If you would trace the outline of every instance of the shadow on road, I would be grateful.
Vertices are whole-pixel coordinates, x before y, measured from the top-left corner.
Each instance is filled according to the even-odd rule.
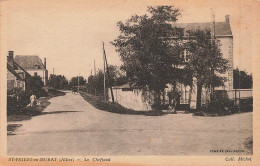
[[[52,112],[42,112],[38,115],[54,114],[66,113],[79,112],[84,112],[82,111],[54,111]]]
[[[7,129],[7,135],[15,135],[14,132],[17,128],[23,126],[20,124],[8,124]]]

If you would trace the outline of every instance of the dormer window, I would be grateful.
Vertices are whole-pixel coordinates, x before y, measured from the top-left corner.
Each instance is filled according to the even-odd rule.
[[[39,69],[40,67],[41,66],[37,63],[35,64],[34,64],[33,68],[35,69]]]
[[[217,46],[221,46],[221,44],[220,40],[217,40]]]

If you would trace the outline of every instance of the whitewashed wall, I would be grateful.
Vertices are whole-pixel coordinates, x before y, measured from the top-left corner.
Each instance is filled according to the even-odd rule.
[[[113,89],[113,93],[115,102],[116,102],[126,108],[131,109],[138,111],[147,111],[152,110],[151,105],[150,103],[149,105],[149,100],[145,98],[142,94],[143,94],[143,91],[138,89],[128,90],[130,91],[124,91],[121,89]],[[109,100],[112,101],[111,96],[110,89],[108,93],[109,97]]]

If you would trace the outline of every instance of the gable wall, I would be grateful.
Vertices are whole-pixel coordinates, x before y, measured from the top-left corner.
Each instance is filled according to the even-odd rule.
[[[224,58],[229,60],[229,71],[224,74],[223,74],[227,79],[227,81],[225,83],[225,87],[220,87],[215,89],[218,90],[229,90],[233,89],[233,38],[231,37],[221,37],[216,39],[220,40],[220,48]]]

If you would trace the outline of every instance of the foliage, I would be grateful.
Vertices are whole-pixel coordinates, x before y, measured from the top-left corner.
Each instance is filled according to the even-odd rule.
[[[43,91],[45,95],[46,97],[48,94],[48,97],[40,98],[36,99],[41,102],[41,106],[39,107],[27,107],[27,106],[30,102],[30,96],[32,95],[32,91],[30,90],[24,91],[20,88],[14,88],[12,89],[7,91],[7,115],[35,115],[37,114],[50,104],[47,100],[52,97],[65,95],[65,93],[52,88],[47,88],[48,93],[46,93],[43,89],[40,91]]]
[[[72,77],[69,83],[70,87],[79,86],[77,85],[81,86],[86,84],[86,79],[85,78],[81,76],[76,76],[78,77]]]
[[[24,91],[20,88],[16,88],[9,90],[7,93],[7,114],[21,113],[25,110],[24,109],[30,102],[31,91]]]
[[[216,99],[210,101],[204,106],[202,108],[203,111],[209,113],[226,114],[234,113],[238,107],[235,107],[234,102],[233,100],[223,99],[218,99],[214,98]]]
[[[187,70],[191,71],[193,77],[195,77],[197,82],[197,109],[200,109],[201,105],[201,97],[202,87],[208,87],[212,86],[215,87],[223,85],[226,78],[220,75],[225,73],[228,69],[228,60],[224,59],[221,52],[218,44],[212,39],[210,31],[204,31],[199,29],[194,31],[187,31],[188,36],[188,40],[185,45],[186,49],[190,52],[189,60],[186,66]]]
[[[26,89],[27,93],[30,93],[31,95],[34,94],[38,97],[47,96],[47,93],[42,89],[44,85],[44,84],[40,76],[36,75],[35,75],[31,77],[28,77],[27,81],[26,79]]]
[[[252,98],[240,99],[239,104],[234,104],[237,103],[233,100],[221,98],[215,98],[212,100],[205,104],[207,105],[202,106],[201,111],[195,113],[194,115],[199,116],[219,116],[228,115],[236,113],[249,112],[253,110],[253,100]]]
[[[48,86],[50,86],[57,89],[67,89],[69,88],[69,84],[67,80],[63,74],[63,76],[61,75],[55,75],[51,74],[48,82]]]
[[[248,74],[246,71],[242,71],[237,68],[233,70],[234,80],[233,78],[233,83],[234,89],[252,89],[253,83],[252,74]]]
[[[121,70],[116,66],[110,65],[108,66],[109,70],[109,80],[108,77],[108,73],[106,73],[106,84],[107,88],[109,87],[121,85],[127,83],[127,79],[122,70]],[[96,94],[103,95],[104,91],[104,72],[101,70],[99,70],[96,75],[92,75],[88,77],[88,81],[87,86],[88,92],[92,94]]]
[[[252,97],[250,98],[240,99],[239,106],[239,111],[244,112],[248,112],[253,111],[253,98]]]
[[[183,29],[179,28],[173,26],[180,14],[179,10],[171,6],[160,6],[156,7],[148,7],[148,14],[142,15],[141,16],[135,15],[125,22],[117,22],[121,33],[112,43],[117,48],[116,50],[119,54],[123,62],[122,69],[126,71],[127,78],[129,79],[130,83],[134,84],[139,87],[148,89],[156,92],[157,96],[155,99],[158,104],[161,91],[165,88],[167,83],[169,83],[173,80],[177,81],[179,77],[183,77],[179,73],[177,66],[183,63],[183,61],[180,56],[183,51],[182,44],[178,41],[181,41],[183,36]]]

